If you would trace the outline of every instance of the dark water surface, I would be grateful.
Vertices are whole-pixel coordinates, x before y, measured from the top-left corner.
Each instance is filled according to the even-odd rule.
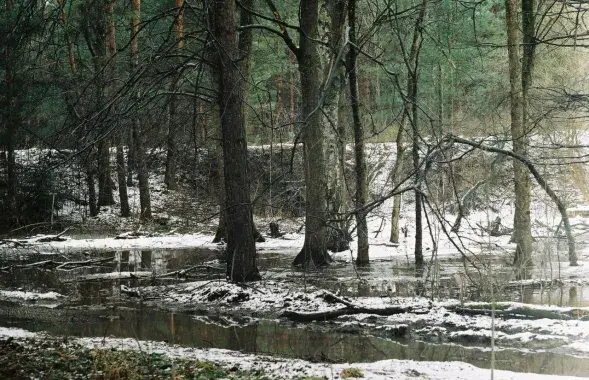
[[[97,251],[70,253],[28,254],[0,254],[0,288],[43,292],[55,291],[67,296],[66,306],[52,308],[23,303],[0,302],[0,325],[63,335],[96,337],[109,336],[161,341],[199,348],[211,347],[329,362],[367,362],[390,358],[435,361],[462,361],[486,368],[490,366],[490,351],[484,348],[442,343],[414,341],[401,338],[382,339],[357,333],[340,333],[317,325],[306,328],[291,325],[284,322],[237,320],[222,316],[167,312],[124,303],[120,293],[120,285],[130,286],[173,283],[180,281],[224,278],[223,265],[218,262],[221,252],[211,249],[173,249],[168,250]],[[337,262],[321,271],[306,274],[290,265],[293,254],[261,251],[259,262],[264,278],[298,282],[303,281],[351,296],[408,296],[419,295],[470,300],[481,300],[488,296],[486,282],[489,274],[470,267],[461,260],[440,260],[422,272],[404,260],[376,262],[365,268],[356,268],[350,263]],[[557,282],[543,281],[524,285],[510,282],[517,278],[509,264],[494,260],[493,278],[496,299],[538,304],[589,306],[589,288],[585,285],[562,285]],[[589,359],[550,352],[504,349],[496,352],[496,368],[524,372],[589,376]],[[65,271],[40,267],[21,267],[48,259],[55,262],[91,260],[99,258],[115,258],[111,261],[97,265]],[[174,274],[163,278],[158,276],[196,265],[204,266],[189,273],[188,279],[178,279]],[[533,271],[528,277],[546,280],[546,276],[536,277]]]

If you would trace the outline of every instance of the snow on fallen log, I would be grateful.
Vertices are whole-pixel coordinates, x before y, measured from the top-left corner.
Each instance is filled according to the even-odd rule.
[[[418,308],[418,310],[412,306],[403,307],[399,306],[394,306],[378,308],[355,304],[329,292],[325,292],[323,297],[327,303],[338,303],[345,306],[339,309],[311,312],[307,312],[287,311],[282,314],[283,317],[299,322],[303,322],[322,321],[334,319],[344,315],[365,314],[370,314],[382,316],[388,316],[407,313],[420,314],[425,314],[429,312],[429,309]]]

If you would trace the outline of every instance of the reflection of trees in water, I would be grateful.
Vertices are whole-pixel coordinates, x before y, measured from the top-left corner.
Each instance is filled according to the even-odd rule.
[[[144,270],[150,270],[152,266],[152,251],[150,250],[142,250],[141,253],[141,269]]]

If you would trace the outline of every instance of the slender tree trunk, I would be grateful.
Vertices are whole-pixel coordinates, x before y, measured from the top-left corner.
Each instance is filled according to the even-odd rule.
[[[106,139],[103,140],[98,143],[98,202],[98,207],[103,206],[109,206],[114,204],[113,190],[110,166],[110,145]]]
[[[527,137],[523,119],[525,110],[522,95],[522,66],[519,59],[519,35],[517,21],[517,0],[506,0],[506,18],[510,84],[511,126],[511,133],[514,153],[523,157],[527,157]],[[532,245],[530,209],[531,199],[531,187],[528,173],[524,165],[518,161],[514,161],[515,206],[514,225],[514,239],[517,244],[515,262],[516,266],[523,266],[531,263]]]
[[[65,39],[66,47],[68,55],[68,60],[70,68],[72,74],[75,75],[76,71],[77,71],[74,53],[70,37],[68,30],[67,16],[64,7],[64,0],[56,0],[59,7],[60,15],[60,22],[64,28]]]
[[[424,1],[421,5],[420,12],[414,26],[412,41],[408,57],[406,59],[407,78],[406,83],[406,98],[403,105],[404,109],[396,139],[396,157],[392,172],[392,180],[393,186],[399,186],[403,169],[405,149],[404,145],[405,141],[405,134],[408,130],[409,124],[413,127],[417,120],[413,120],[411,115],[414,104],[416,107],[417,95],[417,86],[418,60],[421,48],[422,38],[420,33],[425,17],[427,3]],[[399,222],[401,207],[401,199],[402,195],[396,195],[393,199],[393,207],[391,221],[391,234],[390,241],[393,243],[399,243]],[[417,209],[418,203],[421,210],[421,198],[416,204]],[[413,132],[418,133],[416,128],[411,128]],[[421,224],[421,211],[418,220]],[[413,157],[415,161],[415,153],[412,148]],[[416,243],[416,249],[422,245]],[[419,154],[417,150],[417,159],[419,159]],[[420,226],[419,231],[422,231]],[[418,238],[416,233],[416,239]]]
[[[6,151],[7,167],[7,210],[10,216],[4,220],[10,224],[6,227],[14,227],[19,225],[18,217],[17,182],[18,181],[16,167],[15,147],[16,143],[16,133],[20,123],[20,115],[17,115],[18,111],[16,105],[16,100],[14,84],[13,49],[11,45],[12,41],[8,40],[4,52],[5,85],[6,97],[5,112],[1,113],[5,115],[4,122],[4,142]],[[12,0],[6,0],[5,4],[6,8],[6,12],[10,17],[13,9]],[[12,23],[12,19],[8,22]]]
[[[419,53],[421,49],[421,44],[423,39],[421,35],[422,26],[425,18],[427,4],[424,0],[416,23],[414,38],[417,42],[416,51],[413,69],[409,69],[411,77],[411,96],[410,100],[411,108],[411,114],[410,118],[412,130],[412,151],[413,165],[416,178],[416,185],[417,189],[414,193],[415,199],[415,245],[414,254],[416,266],[420,266],[424,264],[423,251],[422,197],[419,189],[421,181],[419,154],[419,142],[420,134],[417,102],[418,96],[419,68]]]
[[[176,126],[177,122],[176,118],[178,103],[177,97],[174,93],[178,91],[180,79],[179,73],[175,73],[173,77],[170,89],[171,94],[168,106],[168,125],[167,148],[166,168],[164,180],[168,190],[176,190],[178,187],[176,175],[177,173],[178,148],[177,143],[178,132]],[[184,0],[175,0],[175,5],[177,9],[177,13],[174,20],[174,25],[176,32],[176,46],[177,50],[181,50],[183,46],[183,31],[184,27],[183,18],[183,12]]]
[[[363,126],[361,121],[359,105],[357,75],[357,69],[356,32],[356,0],[349,0],[348,10],[349,37],[351,45],[348,53],[347,62],[349,77],[350,94],[354,126],[355,148],[356,195],[355,205],[358,210],[362,210],[368,200],[368,188],[365,157],[364,137]],[[356,211],[356,219],[358,243],[357,264],[362,265],[368,264],[369,260],[369,251],[367,217],[366,211]]]
[[[396,147],[395,161],[392,172],[392,182],[393,186],[398,187],[401,179],[402,168],[403,170],[405,148],[404,147],[404,138],[405,130],[407,127],[405,110],[404,112],[398,130],[395,143]],[[393,205],[391,221],[391,231],[390,242],[395,243],[399,243],[399,222],[401,207],[401,194],[393,196]]]
[[[239,58],[240,54],[236,32],[237,28],[235,2],[231,0],[214,0],[214,35],[218,45],[219,63],[219,96],[218,101],[220,114],[223,145],[226,200],[228,238],[227,247],[227,276],[230,281],[238,282],[259,280],[261,277],[257,268],[255,245],[253,234],[254,227],[247,169],[247,147],[244,114],[244,79],[235,63]]]
[[[289,115],[290,131],[294,130],[295,116],[295,91],[296,71],[291,69],[290,75],[289,96]],[[295,56],[293,52],[289,50],[289,60],[291,64],[291,68],[294,66]]]
[[[86,182],[88,190],[88,201],[89,205],[90,217],[94,217],[98,215],[98,210],[96,193],[95,186],[95,178],[94,180],[95,172],[91,168],[92,164],[90,163],[94,160],[87,159],[89,161],[86,165]]]
[[[126,162],[127,166],[127,175],[126,182],[128,188],[134,186],[133,176],[133,172],[136,171],[135,144],[134,146],[133,135],[134,135],[133,130],[134,127],[132,122],[131,128],[127,132],[125,136],[126,137],[127,153],[127,158]]]
[[[146,160],[143,131],[138,110],[139,94],[137,91],[135,94],[133,115],[132,128],[132,136],[131,140],[133,146],[135,162],[137,172],[140,202],[140,219],[145,220],[149,220],[152,218],[150,190],[149,185],[149,173]],[[131,8],[132,12],[131,23],[131,35],[130,39],[131,65],[130,70],[132,76],[139,66],[139,26],[141,14],[141,4],[140,0],[131,0]]]
[[[108,70],[109,80],[108,93],[111,97],[114,93],[113,89],[116,76],[116,56],[117,52],[116,39],[116,30],[114,16],[114,0],[110,0],[105,8],[108,26],[107,47],[109,57]],[[122,143],[121,133],[117,133],[116,140],[116,149],[117,177],[121,215],[124,217],[130,217],[130,209],[129,205],[126,180],[126,172],[124,154]],[[118,108],[116,104],[111,109],[112,120],[118,118],[117,112]]]
[[[130,211],[129,202],[126,184],[127,177],[126,173],[125,164],[124,149],[123,145],[119,142],[116,147],[117,174],[117,177],[119,185],[119,191],[121,214],[122,217],[130,217]]]

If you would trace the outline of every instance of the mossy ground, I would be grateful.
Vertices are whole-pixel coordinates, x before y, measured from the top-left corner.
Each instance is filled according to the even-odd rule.
[[[54,338],[16,340],[11,338],[6,340],[0,340],[0,379],[90,379],[97,380],[172,379],[252,379],[256,380],[269,379],[266,375],[260,373],[241,371],[237,368],[227,368],[212,362],[186,359],[172,358],[164,355],[130,350],[126,351],[107,349],[90,349]]]

